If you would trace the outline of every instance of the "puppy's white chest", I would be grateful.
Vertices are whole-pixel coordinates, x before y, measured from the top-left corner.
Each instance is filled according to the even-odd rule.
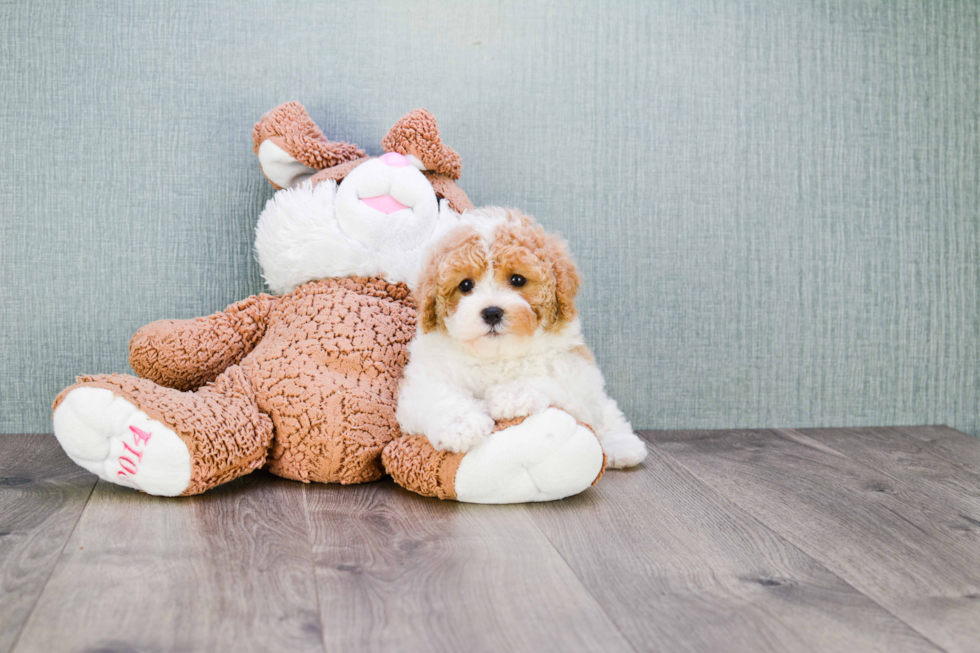
[[[536,357],[525,357],[517,359],[487,361],[482,363],[478,366],[472,379],[473,383],[472,391],[480,397],[491,387],[533,377],[546,376],[553,376],[553,366],[549,364],[547,359]]]

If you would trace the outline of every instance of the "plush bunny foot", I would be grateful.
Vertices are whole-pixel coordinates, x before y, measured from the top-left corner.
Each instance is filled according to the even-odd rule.
[[[76,384],[62,391],[53,403],[55,434],[69,456],[107,481],[138,488],[148,493],[167,496],[197,494],[250,472],[265,464],[273,436],[272,420],[259,410],[250,378],[242,368],[232,365],[211,382],[190,393],[158,385],[149,379],[120,374],[81,376]]]
[[[396,482],[408,489],[423,495],[474,503],[501,504],[556,500],[577,494],[596,482],[604,467],[604,454],[593,432],[566,412],[555,407],[537,414],[497,430],[466,454],[435,450],[424,436],[406,435],[390,443],[384,450],[383,463]]]
[[[622,431],[606,435],[601,442],[603,449],[607,456],[609,468],[617,469],[631,467],[637,465],[645,459],[647,452],[645,443],[632,431]]]
[[[187,446],[175,432],[163,424],[150,418],[134,405],[105,388],[81,386],[69,391],[55,410],[53,418],[55,434],[62,447],[73,461],[106,481],[138,489],[152,495],[175,496],[187,490],[191,477],[191,459]]]
[[[592,430],[576,421],[568,412],[555,408],[551,408],[493,434],[463,457],[456,474],[455,487],[458,501],[478,503],[511,503],[554,500],[577,494],[587,488],[596,480],[603,468],[604,459],[603,452]]]

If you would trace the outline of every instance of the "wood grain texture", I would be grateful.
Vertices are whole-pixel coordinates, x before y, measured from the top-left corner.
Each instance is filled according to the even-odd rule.
[[[527,506],[529,512],[637,651],[718,651],[750,653],[808,651],[939,651],[911,628],[703,483],[654,447],[640,470],[607,473],[593,492],[557,503]]]
[[[302,499],[303,485],[256,473],[195,498],[171,499],[151,497],[100,481],[17,643],[16,652],[39,651],[323,651],[306,518]]]
[[[357,487],[309,486],[307,496],[313,534],[317,581],[326,649],[348,651],[631,651],[630,646],[537,527],[522,506],[478,506],[421,498],[386,481]]]
[[[28,618],[73,530],[97,479],[70,461],[50,435],[10,435],[0,437],[0,653],[9,652]]]
[[[728,432],[646,432],[650,444],[669,454],[697,477],[914,628],[917,632],[949,651],[976,651],[980,635],[980,552],[976,531],[980,524],[962,525],[921,493],[834,450],[765,431],[736,431]]]
[[[977,651],[980,640],[980,520],[973,520],[978,476],[944,458],[951,451],[970,461],[974,444],[944,429],[908,428],[646,433],[652,454],[638,470],[607,473],[596,487],[563,502],[518,506],[474,506],[417,497],[386,481],[351,487],[300,484],[259,473],[190,499],[160,499],[99,482],[67,461],[51,436],[0,437],[0,652],[69,651],[277,650],[296,651],[693,651]]]
[[[978,447],[978,438],[945,426],[900,426],[894,428],[902,434],[919,442],[923,449],[937,457],[943,459],[952,464],[974,472],[980,470],[980,447]]]
[[[874,428],[779,430],[780,434],[810,446],[827,446],[917,491],[924,501],[933,500],[939,510],[955,521],[963,520],[956,528],[978,537],[976,545],[980,545],[980,502],[980,464],[971,470],[936,456],[922,441],[908,435],[900,428],[881,427]],[[972,441],[973,458],[980,459],[980,440],[959,433],[959,435]]]

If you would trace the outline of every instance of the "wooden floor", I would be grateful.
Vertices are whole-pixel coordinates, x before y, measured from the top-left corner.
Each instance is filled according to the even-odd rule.
[[[69,462],[51,435],[0,436],[0,652],[53,651],[611,651],[980,651],[980,441],[942,426],[904,428],[644,433],[652,453],[639,470],[606,473],[597,487],[563,502],[522,506],[465,505],[417,497],[386,481],[359,486],[304,485],[257,473],[199,497],[161,500],[102,482]]]

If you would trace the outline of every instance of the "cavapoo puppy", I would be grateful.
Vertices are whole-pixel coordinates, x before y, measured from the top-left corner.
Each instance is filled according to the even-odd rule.
[[[420,274],[415,295],[419,313],[419,328],[410,346],[410,360],[401,383],[397,416],[402,432],[425,434],[435,448],[461,453],[470,450],[490,434],[497,420],[528,416],[556,405],[593,428],[608,458],[609,467],[628,467],[642,462],[647,451],[616,404],[604,391],[604,380],[584,342],[574,302],[580,282],[578,272],[564,242],[516,211],[490,207],[464,213],[459,225],[436,244]]]

